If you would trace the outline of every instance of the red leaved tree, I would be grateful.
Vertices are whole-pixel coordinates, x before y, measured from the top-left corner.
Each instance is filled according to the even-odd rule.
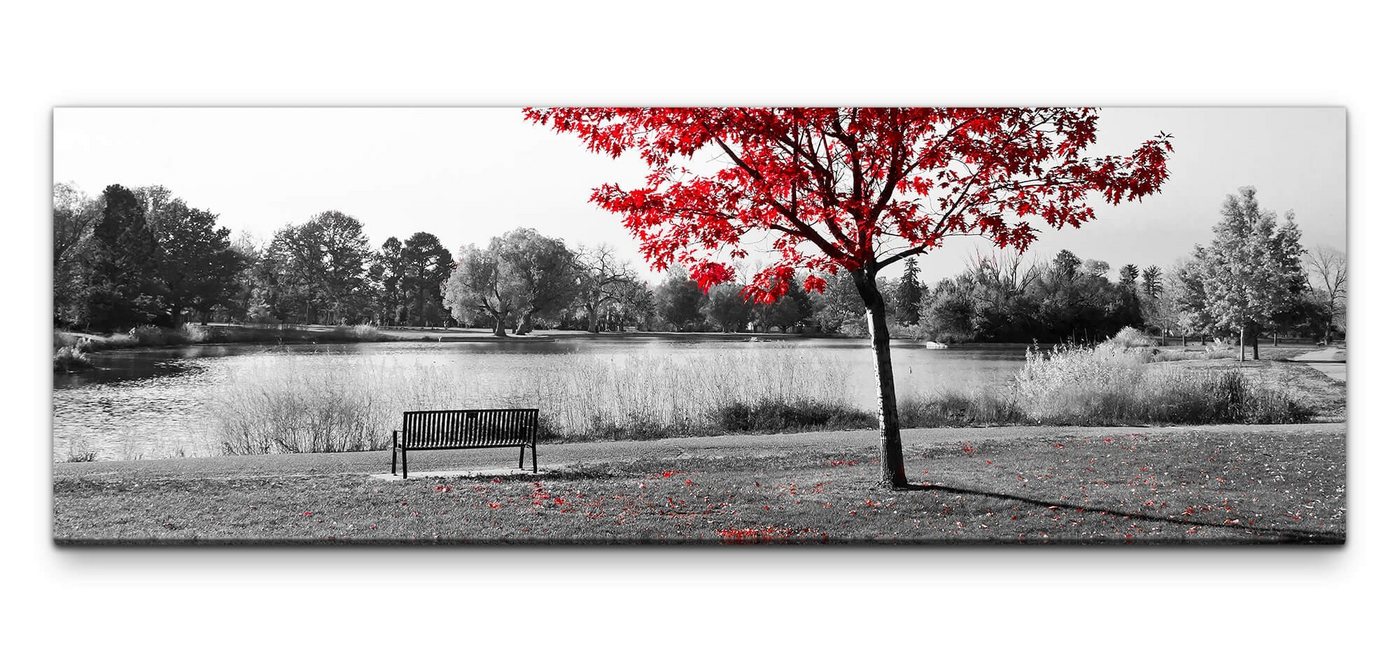
[[[1055,228],[1078,226],[1095,216],[1086,199],[1096,194],[1112,204],[1157,192],[1168,176],[1169,135],[1159,134],[1126,155],[1090,157],[1083,154],[1096,137],[1097,110],[1084,108],[526,108],[525,118],[580,137],[589,150],[616,157],[635,151],[651,167],[643,185],[629,190],[612,183],[595,188],[591,201],[621,216],[655,269],[681,264],[704,289],[734,278],[733,262],[759,250],[764,267],[747,283],[746,297],[767,304],[781,297],[794,278],[806,291],[823,291],[824,275],[843,270],[851,274],[866,308],[877,377],[883,480],[892,487],[906,486],[884,298],[877,288],[876,274],[894,263],[937,247],[950,235],[977,235],[1022,252],[1035,238],[1034,217]]]

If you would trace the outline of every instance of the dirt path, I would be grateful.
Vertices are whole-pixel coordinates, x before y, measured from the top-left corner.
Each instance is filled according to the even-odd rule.
[[[559,466],[637,460],[774,456],[814,450],[833,452],[857,451],[875,454],[879,434],[873,430],[851,430],[768,435],[741,435],[675,438],[655,440],[549,444],[539,446],[540,465],[545,471]],[[54,479],[102,476],[116,476],[166,479],[347,474],[388,474],[388,451],[315,454],[292,454],[54,464]],[[1294,433],[1345,433],[1345,423],[1310,423],[1290,425],[1224,425],[1168,427],[1023,427],[906,429],[903,436],[906,453],[941,445],[960,447],[963,443],[994,439],[1111,436],[1135,433],[1174,434],[1191,431]],[[513,471],[517,456],[515,449],[423,451],[410,454],[412,472],[420,475],[494,470]]]
[[[1327,348],[1301,354],[1292,358],[1291,361],[1303,363],[1321,372],[1329,378],[1344,384],[1347,382],[1346,372],[1346,349]]]

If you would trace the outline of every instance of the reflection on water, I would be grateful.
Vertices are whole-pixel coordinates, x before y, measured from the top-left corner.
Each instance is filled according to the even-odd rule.
[[[275,354],[278,361],[315,361],[313,355],[328,354],[362,357],[367,365],[389,359],[426,361],[476,372],[507,374],[525,367],[548,366],[551,355],[576,354],[624,356],[639,353],[706,353],[717,349],[776,348],[802,352],[819,352],[836,360],[859,378],[850,381],[863,398],[868,389],[873,402],[874,376],[868,342],[856,339],[798,339],[775,343],[748,343],[749,337],[561,337],[542,342],[403,342],[273,346],[251,345],[210,345],[180,348],[104,352],[91,355],[97,370],[69,375],[54,375],[54,460],[93,452],[99,460],[167,458],[216,454],[211,442],[215,423],[206,405],[229,373]],[[1022,365],[1025,348],[1013,346],[927,350],[914,342],[895,342],[892,357],[901,394],[972,389],[1003,381]]]

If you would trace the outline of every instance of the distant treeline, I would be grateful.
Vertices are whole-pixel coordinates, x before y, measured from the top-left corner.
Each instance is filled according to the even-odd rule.
[[[1325,246],[1305,252],[1300,243],[1301,234],[1290,212],[1281,219],[1260,207],[1251,186],[1226,199],[1211,243],[1196,246],[1191,255],[1166,271],[1156,266],[1122,265],[1112,280],[1107,262],[1081,259],[1065,249],[1047,263],[1009,254],[976,257],[965,271],[934,286],[920,306],[921,328],[925,336],[942,341],[1102,341],[1127,325],[1165,336],[1235,336],[1255,342],[1261,333],[1326,340],[1345,329],[1346,255]]]
[[[118,332],[142,325],[176,326],[186,322],[487,327],[499,334],[523,334],[540,327],[585,330],[774,331],[824,335],[866,336],[865,308],[849,275],[829,276],[824,293],[807,293],[793,283],[777,302],[761,306],[742,298],[740,283],[720,284],[706,293],[686,273],[674,269],[652,286],[607,246],[572,246],[531,229],[519,228],[494,237],[486,247],[466,246],[455,258],[434,234],[419,232],[371,247],[359,219],[330,210],[280,229],[264,244],[245,234],[235,241],[211,212],[190,206],[160,185],[133,189],[112,185],[93,198],[61,183],[54,190],[54,318],[59,327]],[[1110,279],[1110,265],[1062,250],[1048,263],[1009,253],[973,256],[964,272],[926,286],[912,257],[898,276],[879,278],[897,336],[953,341],[1099,341],[1130,325],[1164,335],[1213,335],[1268,332],[1323,337],[1344,328],[1345,256],[1328,248],[1302,253],[1290,214],[1282,225],[1255,203],[1252,188],[1228,200],[1214,241],[1170,270],[1126,264]]]
[[[449,320],[442,299],[442,286],[453,268],[452,256],[433,235],[420,232],[402,241],[391,237],[377,250],[371,248],[359,220],[334,210],[317,214],[304,223],[281,228],[267,244],[256,243],[247,235],[231,242],[229,229],[217,225],[215,214],[190,206],[160,185],[133,189],[112,185],[95,198],[62,183],[54,191],[54,313],[56,325],[100,331],[119,331],[142,325],[174,326],[191,321],[315,324],[443,325]]]

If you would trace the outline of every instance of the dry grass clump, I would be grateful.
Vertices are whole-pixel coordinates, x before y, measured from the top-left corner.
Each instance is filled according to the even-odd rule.
[[[1166,368],[1148,370],[1151,355],[1109,343],[1093,347],[1058,347],[1044,354],[1029,350],[1026,363],[1011,390],[1028,419],[1044,424],[1104,425],[1133,424],[1282,423],[1309,419],[1313,413],[1273,386],[1247,377],[1241,370],[1203,371]]]

